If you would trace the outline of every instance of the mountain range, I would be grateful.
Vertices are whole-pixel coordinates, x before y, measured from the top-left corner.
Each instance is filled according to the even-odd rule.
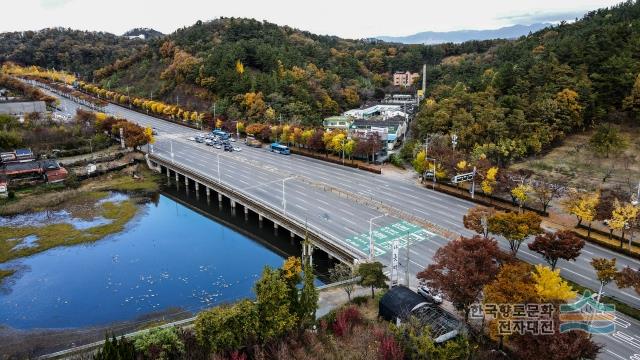
[[[429,44],[452,43],[461,43],[466,41],[475,40],[506,39],[513,39],[541,30],[553,24],[547,23],[535,23],[530,25],[516,25],[487,30],[462,30],[443,32],[426,31],[406,36],[378,36],[377,39],[388,42],[408,44]]]

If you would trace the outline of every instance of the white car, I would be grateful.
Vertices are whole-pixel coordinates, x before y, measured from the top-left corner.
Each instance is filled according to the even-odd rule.
[[[234,138],[230,138],[231,143],[232,142],[236,142],[236,139]]]
[[[422,296],[426,299],[436,304],[440,304],[443,302],[442,295],[438,293],[434,290],[425,285],[420,285],[417,290],[417,293]]]
[[[195,137],[189,137],[188,140],[190,141],[194,141],[195,143],[196,139]]]
[[[214,145],[216,149],[220,149],[223,147],[219,144],[216,144]]]
[[[239,148],[241,147],[235,146],[233,148],[234,151],[240,151],[243,149]]]

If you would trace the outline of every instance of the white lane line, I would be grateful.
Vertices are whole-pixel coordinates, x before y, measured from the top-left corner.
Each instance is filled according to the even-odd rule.
[[[576,272],[566,268],[561,269],[564,270],[574,274],[588,280],[592,280],[592,279],[588,277]]]
[[[347,218],[343,218],[343,220],[355,226],[357,226],[357,224],[349,219]]]
[[[293,205],[303,210],[304,211],[308,211],[308,209],[301,206],[297,204],[295,204]]]
[[[344,226],[344,229],[354,234],[359,234],[359,233],[355,231],[348,227]]]
[[[627,360],[627,359],[612,351],[608,349],[605,349],[605,351],[617,357],[618,358],[623,360]]]

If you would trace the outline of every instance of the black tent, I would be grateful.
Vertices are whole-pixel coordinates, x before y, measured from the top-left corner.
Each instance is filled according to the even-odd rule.
[[[411,314],[411,312],[422,304],[427,304],[426,300],[423,297],[404,286],[395,286],[388,291],[381,299],[379,303],[379,316],[383,317],[386,321],[396,322],[398,318],[402,321],[408,318]]]

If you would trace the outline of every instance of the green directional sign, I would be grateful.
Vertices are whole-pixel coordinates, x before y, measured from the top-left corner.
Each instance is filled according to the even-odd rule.
[[[401,221],[390,225],[373,229],[372,236],[374,242],[375,256],[379,256],[391,251],[394,240],[399,240],[399,247],[406,247],[407,237],[413,242],[420,242],[436,235],[418,226],[405,221]],[[365,253],[369,252],[369,232],[350,237],[345,240],[349,243]]]

